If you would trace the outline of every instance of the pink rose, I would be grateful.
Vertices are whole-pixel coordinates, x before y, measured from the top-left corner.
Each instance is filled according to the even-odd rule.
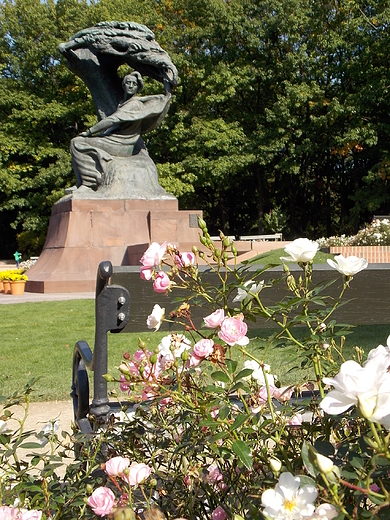
[[[197,356],[192,352],[186,364],[187,367],[191,367],[191,368],[195,367],[199,365],[203,359]]]
[[[245,346],[249,343],[249,339],[246,336],[247,326],[242,320],[235,317],[230,318],[225,318],[221,325],[221,329],[218,333],[219,338],[227,343],[228,345],[233,346],[237,344],[241,346]]]
[[[156,275],[156,277],[153,284],[153,288],[155,292],[159,293],[163,293],[167,291],[169,289],[171,282],[168,276],[165,272],[161,271]]]
[[[141,267],[140,272],[140,276],[142,280],[149,281],[152,277],[152,269],[149,267]]]
[[[114,494],[110,488],[104,487],[98,487],[87,500],[88,505],[90,506],[95,514],[103,517],[110,513],[113,507],[115,502],[115,498]]]
[[[130,486],[135,486],[143,482],[147,478],[148,478],[151,473],[151,468],[143,463],[134,463],[128,468],[128,472],[123,475],[123,478],[127,481]]]
[[[223,309],[218,309],[216,311],[204,318],[205,327],[214,329],[220,326],[225,318],[224,311]]]
[[[153,242],[145,252],[140,261],[144,267],[151,267],[159,265],[163,257],[166,252],[167,246],[167,242],[164,242],[161,246],[157,242]]]
[[[17,518],[17,520],[41,520],[42,515],[42,511],[35,510],[31,510],[21,509]]]
[[[184,480],[184,483],[189,491],[191,491],[192,487],[191,477],[188,475],[186,475],[183,480]]]
[[[144,381],[149,381],[153,382],[155,380],[159,378],[163,370],[163,366],[158,358],[156,362],[157,363],[152,364],[144,365],[143,370],[142,377]]]
[[[288,425],[293,426],[298,426],[302,425],[303,418],[301,414],[300,413],[296,413],[288,422]]]
[[[17,518],[19,512],[17,508],[6,506],[1,506],[0,509],[0,519],[3,520],[12,520]]]
[[[173,399],[171,397],[168,397],[160,399],[159,404],[160,408],[162,409],[168,406],[173,403]]]
[[[193,352],[195,356],[199,358],[203,358],[208,356],[213,353],[213,349],[214,341],[210,339],[203,338],[194,345]]]
[[[267,388],[264,384],[259,390],[258,395],[258,401],[260,404],[264,404],[268,402],[268,393]],[[277,388],[272,385],[269,385],[269,393],[271,397],[273,397],[276,389]]]
[[[280,388],[275,388],[275,390],[273,394],[273,397],[279,400],[279,401],[286,402],[290,399],[294,391],[294,387],[282,387]]]
[[[194,253],[190,252],[185,252],[175,256],[175,264],[180,268],[187,267],[191,265],[195,265],[196,263],[196,257]]]
[[[132,357],[132,358],[135,363],[139,363],[144,359],[146,358],[146,355],[144,351],[139,349],[139,350],[136,351]]]
[[[212,517],[211,515],[212,520],[225,520],[228,518],[227,514],[224,509],[220,506],[218,506],[212,513]]]
[[[211,465],[210,465],[207,471],[208,471],[208,475],[206,477],[207,482],[211,484],[218,483],[216,482],[221,482],[223,479],[223,475],[219,469],[217,465],[213,464]]]
[[[119,456],[112,458],[106,462],[105,466],[105,470],[107,474],[111,477],[113,477],[122,476],[125,469],[130,465],[130,461],[128,458],[124,458]]]
[[[147,401],[155,397],[156,396],[154,392],[153,393],[150,389],[147,391],[143,391],[141,395],[141,401]]]
[[[128,392],[130,389],[130,384],[127,380],[124,374],[121,374],[120,379],[120,388],[122,392]]]
[[[219,413],[219,409],[217,408],[213,408],[213,409],[210,413],[211,417],[215,419],[216,418],[218,417]]]

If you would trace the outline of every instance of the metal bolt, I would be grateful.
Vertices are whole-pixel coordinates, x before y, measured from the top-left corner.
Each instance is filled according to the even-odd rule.
[[[126,300],[124,296],[122,296],[118,298],[118,302],[121,306],[125,304]]]
[[[125,313],[119,313],[118,316],[118,321],[122,322],[123,321],[125,320]]]

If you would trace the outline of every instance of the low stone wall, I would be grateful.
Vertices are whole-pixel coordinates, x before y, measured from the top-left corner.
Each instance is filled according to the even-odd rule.
[[[335,254],[341,254],[345,257],[350,256],[355,256],[367,259],[369,263],[390,263],[390,246],[334,246],[330,248],[330,253]]]

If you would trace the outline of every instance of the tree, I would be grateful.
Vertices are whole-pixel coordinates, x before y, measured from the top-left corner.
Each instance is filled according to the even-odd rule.
[[[357,2],[349,1],[319,3],[309,0],[253,2],[241,0],[200,2],[182,3],[181,34],[175,45],[185,74],[178,100],[177,120],[166,165],[159,170],[165,175],[190,175],[194,191],[186,194],[186,202],[202,208],[212,215],[211,221],[226,231],[238,233],[261,227],[262,214],[269,209],[280,208],[289,215],[289,226],[292,236],[305,234],[311,236],[354,230],[377,211],[388,212],[389,194],[387,178],[388,159],[388,135],[387,114],[389,77],[387,64],[389,11],[385,2],[370,2],[363,7]],[[236,134],[232,134],[231,146],[218,147],[220,153],[227,153],[223,177],[207,147],[208,137],[200,129],[225,128],[232,124],[240,134],[240,148],[235,145]],[[230,133],[225,129],[223,137],[226,142]],[[187,151],[197,149],[196,158]]]
[[[103,0],[92,2],[81,0],[6,0],[0,7],[0,27],[2,39],[0,46],[0,112],[3,123],[0,134],[0,229],[12,224],[22,250],[38,251],[43,242],[51,206],[63,193],[63,188],[74,183],[68,150],[70,139],[96,120],[91,99],[84,84],[66,69],[56,48],[79,30],[103,20],[134,20],[150,27],[179,70],[180,83],[175,90],[169,114],[157,131],[146,135],[146,144],[159,169],[161,185],[178,197],[181,208],[202,208],[214,235],[221,229],[231,235],[262,231],[265,214],[273,210],[288,216],[288,237],[325,235],[354,231],[375,213],[389,213],[390,190],[389,107],[389,33],[390,9],[384,0],[331,0],[324,2],[309,0],[131,0]],[[17,243],[9,235],[3,253],[9,256]],[[147,80],[145,93],[153,93],[161,87]]]
[[[2,70],[0,81],[0,113],[3,124],[0,130],[0,216],[2,223],[10,223],[17,233],[20,248],[28,253],[38,252],[43,244],[52,205],[63,195],[63,188],[72,182],[70,159],[67,150],[76,125],[91,114],[92,108],[85,86],[69,73],[64,65],[59,62],[58,44],[70,36],[63,10],[66,3],[71,4],[78,12],[79,22],[84,25],[82,14],[86,2],[49,2],[42,3],[38,0],[19,0],[15,2],[7,1],[2,4],[0,14],[0,28],[2,39],[0,47]],[[11,243],[2,253],[9,256]],[[71,18],[75,14],[70,10]]]

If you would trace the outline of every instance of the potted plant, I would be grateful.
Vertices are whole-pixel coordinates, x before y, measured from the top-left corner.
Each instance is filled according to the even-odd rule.
[[[9,281],[10,285],[10,293],[13,295],[19,295],[24,293],[25,285],[28,278],[24,273],[24,270],[17,269],[13,270],[7,272],[7,277],[6,281]]]
[[[9,277],[11,272],[11,270],[7,270],[0,272],[0,279],[2,283],[2,289],[4,293],[4,294],[8,294],[11,292],[10,285],[10,281]]]

